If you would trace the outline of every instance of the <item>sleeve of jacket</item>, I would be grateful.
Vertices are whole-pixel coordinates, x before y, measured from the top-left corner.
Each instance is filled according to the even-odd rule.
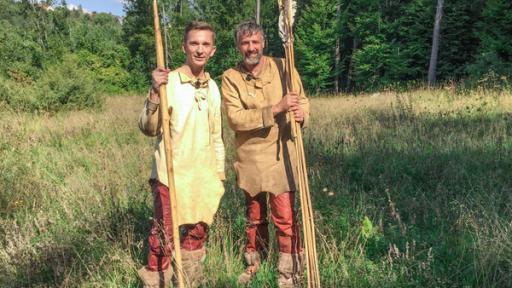
[[[234,131],[248,131],[261,129],[271,127],[276,123],[272,112],[272,106],[268,106],[256,109],[246,109],[243,104],[240,98],[240,93],[239,89],[227,71],[222,78],[222,95],[229,125]]]
[[[214,96],[215,101],[213,125],[214,125],[213,133],[212,137],[216,156],[216,162],[217,172],[220,180],[225,180],[225,148],[222,135],[222,125],[221,102],[221,98],[220,93],[217,86],[215,85],[214,93],[215,97]]]
[[[151,136],[158,136],[161,132],[161,120],[159,116],[160,115],[159,111],[159,103],[153,103],[149,98],[149,92],[145,101],[144,106],[139,116],[138,123],[139,128],[144,135]]]
[[[302,127],[304,128],[308,127],[309,121],[310,112],[309,101],[305,93],[299,73],[295,69],[294,71],[295,77],[294,77],[296,82],[294,86],[294,87],[298,87],[299,91],[297,91],[299,95],[299,104],[302,109],[304,113],[304,122],[302,123]]]

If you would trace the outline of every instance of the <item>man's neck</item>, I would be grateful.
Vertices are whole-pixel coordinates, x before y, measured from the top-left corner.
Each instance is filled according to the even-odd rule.
[[[262,56],[257,64],[253,65],[248,65],[245,63],[243,63],[244,68],[251,74],[254,76],[258,76],[261,72],[264,66],[265,62],[266,61],[264,56]]]
[[[186,63],[181,67],[180,66],[179,70],[187,75],[192,78],[205,78],[205,71],[204,66],[202,67],[193,67],[190,65]]]

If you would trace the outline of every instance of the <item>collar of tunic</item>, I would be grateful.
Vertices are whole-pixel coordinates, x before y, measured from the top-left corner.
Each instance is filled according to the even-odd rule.
[[[193,78],[182,72],[178,72],[178,74],[181,84],[185,84],[189,83],[191,85],[195,88],[194,95],[195,100],[197,104],[198,110],[203,110],[207,105],[208,89],[209,85],[210,77],[209,73],[205,72],[205,78]]]
[[[262,56],[262,60],[264,59],[265,62],[259,74],[255,76],[249,72],[247,70],[243,64],[243,62],[240,62],[235,69],[241,73],[243,78],[246,85],[252,86],[256,88],[261,88],[266,85],[270,83],[274,77],[275,69],[272,69],[272,64],[273,60],[269,57],[265,56]]]
[[[182,72],[178,72],[179,77],[182,84],[189,83],[197,89],[202,88],[207,88],[208,86],[209,80],[211,79],[209,73],[205,72],[205,77],[203,78],[190,77],[186,74]]]

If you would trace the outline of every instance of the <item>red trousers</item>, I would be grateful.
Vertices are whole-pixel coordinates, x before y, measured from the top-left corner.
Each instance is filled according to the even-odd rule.
[[[276,229],[276,234],[280,252],[291,254],[298,254],[302,252],[302,245],[300,236],[300,232],[294,209],[295,192],[286,192],[276,196],[270,193],[270,198],[271,218]],[[268,231],[267,212],[266,193],[260,193],[252,198],[248,193],[245,193],[246,201],[246,216],[248,220],[246,228],[247,241],[246,248],[246,252],[250,253],[256,251],[265,254],[268,248],[269,235]]]
[[[149,242],[149,251],[147,269],[154,271],[159,271],[167,269],[171,262],[172,257],[173,241],[172,220],[170,206],[170,197],[168,187],[164,185],[156,180],[150,180],[154,200],[153,223],[148,240]],[[204,223],[200,222],[201,223],[182,225],[180,227],[180,236],[181,248],[188,251],[199,250],[203,247],[207,237],[208,226]]]

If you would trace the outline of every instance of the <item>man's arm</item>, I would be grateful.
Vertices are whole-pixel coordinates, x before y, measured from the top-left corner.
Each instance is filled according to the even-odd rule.
[[[273,126],[275,122],[272,110],[272,106],[269,106],[257,109],[245,109],[241,101],[239,93],[233,82],[225,75],[223,75],[221,88],[222,90],[222,95],[229,125],[234,131],[247,131],[261,129],[271,127]]]
[[[276,104],[256,109],[246,109],[243,105],[240,98],[240,94],[233,82],[225,75],[222,76],[222,94],[227,115],[228,123],[234,131],[248,131],[272,127],[275,123],[275,116],[281,113],[286,112],[294,106],[298,105],[298,95],[294,93],[289,94],[282,98],[280,102]]]
[[[216,97],[217,101],[215,101],[214,118],[214,125],[212,133],[213,143],[215,151],[216,157],[216,162],[217,172],[220,180],[225,180],[225,147],[223,142],[222,133],[222,124],[221,103],[219,92],[217,87],[217,89],[216,93],[217,93]]]
[[[165,69],[157,68],[152,73],[152,87],[145,101],[144,108],[139,116],[139,120],[138,125],[143,134],[150,136],[158,136],[161,132],[161,123],[160,114],[158,110],[160,105],[159,86],[167,84],[168,78],[169,69]]]
[[[144,104],[144,107],[142,111],[139,116],[138,126],[142,133],[148,136],[157,136],[160,132],[161,124],[161,120],[159,116],[159,97],[157,102],[155,101],[153,96],[153,101],[151,95],[154,92],[149,92]]]

